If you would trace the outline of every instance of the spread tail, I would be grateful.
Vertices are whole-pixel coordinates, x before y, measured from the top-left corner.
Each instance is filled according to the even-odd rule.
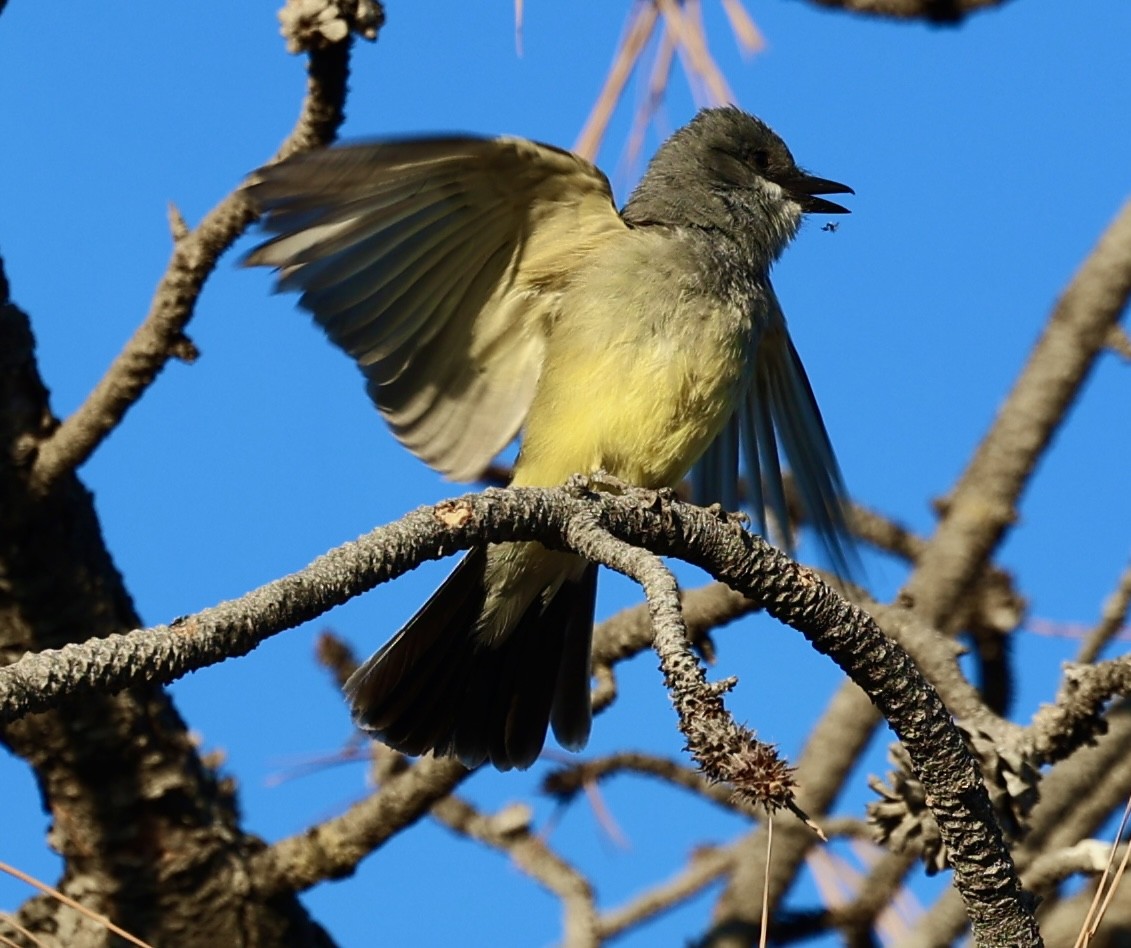
[[[508,634],[488,636],[478,626],[485,598],[486,548],[471,550],[417,614],[351,676],[345,687],[356,723],[393,748],[415,756],[433,750],[438,756],[456,756],[469,768],[488,760],[500,770],[529,767],[541,752],[550,724],[560,744],[575,751],[585,745],[590,731],[590,654],[597,567],[590,563],[576,580],[566,579],[547,601],[537,596]]]

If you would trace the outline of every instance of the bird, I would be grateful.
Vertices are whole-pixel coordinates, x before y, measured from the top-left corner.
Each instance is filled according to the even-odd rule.
[[[847,493],[824,422],[770,279],[770,268],[797,233],[804,215],[849,213],[822,195],[854,193],[849,186],[802,171],[784,142],[764,122],[733,105],[704,109],[663,143],[619,212],[608,179],[594,164],[570,151],[518,137],[441,136],[357,142],[302,153],[253,173],[246,188],[268,236],[243,262],[277,270],[276,291],[299,291],[299,303],[360,368],[370,397],[401,445],[451,480],[474,481],[521,432],[512,486],[560,487],[573,475],[598,472],[649,490],[674,487],[692,470],[696,500],[739,506],[739,454],[747,465],[747,496],[763,536],[770,510],[788,547],[791,543],[780,454],[789,462],[806,515],[837,573],[848,572],[853,550],[845,515]],[[473,547],[421,609],[350,677],[344,689],[357,725],[406,755],[454,756],[470,769],[489,761],[498,770],[529,768],[543,751],[549,729],[566,750],[582,750],[591,732],[590,682],[597,565],[528,541]]]

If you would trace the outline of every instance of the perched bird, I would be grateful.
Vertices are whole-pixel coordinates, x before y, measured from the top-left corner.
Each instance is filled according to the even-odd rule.
[[[367,380],[367,391],[399,440],[427,464],[456,480],[473,480],[522,431],[513,486],[561,486],[572,474],[600,471],[647,489],[674,486],[695,466],[698,498],[736,507],[740,443],[749,474],[748,493],[764,534],[766,507],[788,532],[778,446],[782,445],[808,516],[835,568],[843,569],[851,552],[843,511],[845,492],[827,433],[768,276],[772,264],[795,235],[804,213],[846,214],[847,209],[817,195],[853,193],[849,187],[801,171],[783,141],[761,121],[734,107],[705,109],[661,146],[622,212],[617,212],[606,176],[576,154],[519,138],[444,137],[357,144],[306,153],[258,171],[249,187],[271,237],[248,256],[247,263],[279,268],[278,289],[295,291],[332,341],[356,360]],[[581,749],[590,735],[590,653],[597,566],[535,543],[503,543],[471,550],[419,612],[353,675],[345,687],[356,721],[385,743],[408,754],[454,755],[470,767],[488,760],[499,769],[528,767],[541,752],[549,725],[564,748]]]

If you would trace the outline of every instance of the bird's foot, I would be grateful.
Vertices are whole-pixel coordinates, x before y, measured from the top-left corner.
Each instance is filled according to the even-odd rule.
[[[635,489],[634,486],[602,469],[597,469],[587,473],[580,473],[572,475],[567,481],[565,486],[571,490],[583,493],[602,492],[620,495]]]
[[[721,521],[746,528],[751,522],[749,515],[742,511],[736,511],[728,510],[720,503],[715,502],[704,509]]]

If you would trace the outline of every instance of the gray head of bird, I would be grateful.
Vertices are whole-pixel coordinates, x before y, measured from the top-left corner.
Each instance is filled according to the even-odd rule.
[[[651,225],[698,228],[711,231],[746,248],[753,258],[772,263],[795,235],[804,213],[841,214],[849,209],[817,195],[854,193],[849,186],[807,173],[799,168],[784,141],[763,122],[734,106],[701,110],[692,121],[673,134],[659,149],[622,213],[632,226]]]

